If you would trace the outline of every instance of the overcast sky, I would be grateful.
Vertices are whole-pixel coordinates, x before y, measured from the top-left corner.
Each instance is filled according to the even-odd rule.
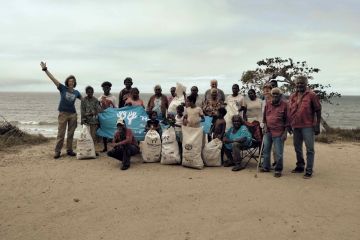
[[[164,92],[168,92],[170,87],[180,82],[188,86],[197,85],[202,92],[209,88],[209,81],[214,78],[218,79],[220,88],[227,92],[231,92],[231,85],[238,82],[244,71],[256,68],[256,62],[267,57],[290,57],[297,61],[307,61],[310,66],[321,68],[321,72],[315,76],[314,82],[332,85],[332,89],[346,95],[360,95],[360,1],[356,0],[289,1],[271,0],[267,1],[251,0],[161,0],[153,1],[119,0],[101,1],[79,0],[13,0],[2,1],[0,11],[0,91],[56,91],[54,86],[41,70],[39,64],[41,60],[46,61],[50,70],[61,82],[71,73],[77,77],[79,90],[83,92],[86,85],[92,85],[96,91],[101,91],[100,85],[104,81],[111,81],[113,85],[113,92],[118,92],[123,86],[123,79],[128,76],[132,77],[135,85],[143,92],[151,92],[154,84],[161,84]]]

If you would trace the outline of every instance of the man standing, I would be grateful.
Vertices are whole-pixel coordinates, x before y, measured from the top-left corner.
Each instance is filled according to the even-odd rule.
[[[286,102],[282,100],[281,96],[281,92],[279,88],[273,88],[271,91],[271,99],[268,99],[264,110],[263,122],[264,124],[264,161],[263,165],[262,172],[270,172],[270,156],[272,145],[274,145],[275,151],[275,172],[274,177],[281,177],[282,172],[283,168],[283,156],[284,142],[287,138],[288,118],[288,106]]]
[[[214,79],[213,81],[212,79],[210,83],[211,89],[209,89],[205,92],[205,101],[209,99],[211,99],[211,90],[212,88],[217,89],[218,99],[222,101],[223,102],[225,101],[225,97],[224,92],[220,89],[217,88],[218,84],[217,80]]]
[[[171,101],[176,97],[176,92],[175,94],[176,88],[177,87],[171,87],[170,90],[170,94],[172,95],[168,96],[167,95],[168,102],[170,106]]]
[[[119,108],[124,107],[125,105],[125,103],[128,97],[130,97],[130,92],[132,88],[130,87],[133,85],[132,78],[128,77],[124,79],[124,82],[125,88],[120,91],[119,96]]]
[[[225,101],[226,105],[227,114],[225,116],[226,125],[226,129],[230,129],[228,128],[232,127],[232,116],[239,114],[242,116],[243,115],[242,112],[245,107],[243,106],[245,105],[244,98],[241,94],[239,94],[240,89],[238,84],[233,84],[232,89],[232,95],[227,96]],[[240,113],[241,111],[241,115]]]
[[[298,76],[295,80],[296,88],[296,92],[291,95],[289,100],[290,112],[290,123],[293,130],[294,136],[293,138],[297,161],[296,166],[292,173],[303,173],[305,164],[302,147],[304,141],[305,142],[306,150],[306,160],[307,160],[304,178],[311,178],[312,176],[314,161],[314,157],[315,153],[314,148],[315,135],[319,135],[320,131],[321,105],[318,96],[314,92],[307,88],[308,80],[306,76]]]
[[[166,118],[166,112],[169,106],[168,100],[166,96],[162,94],[162,89],[160,85],[156,85],[154,88],[154,95],[151,96],[148,102],[147,109],[148,112],[153,111],[157,112],[157,115],[160,121]]]

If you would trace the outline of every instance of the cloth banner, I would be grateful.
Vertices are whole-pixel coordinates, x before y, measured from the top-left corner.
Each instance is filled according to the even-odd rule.
[[[116,130],[116,122],[119,117],[123,118],[126,124],[126,127],[132,130],[134,136],[137,141],[143,141],[145,136],[145,128],[148,118],[148,116],[145,110],[142,106],[126,106],[122,108],[108,108],[102,112],[98,114],[98,118],[100,123],[100,127],[97,131],[97,135],[102,137],[113,138],[114,134]]]

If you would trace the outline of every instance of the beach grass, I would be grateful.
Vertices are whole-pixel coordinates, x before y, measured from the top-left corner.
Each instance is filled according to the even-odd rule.
[[[316,137],[316,141],[326,143],[330,143],[338,141],[346,141],[359,142],[360,140],[360,128],[351,129],[333,128],[329,128],[328,130],[323,132],[317,136]]]
[[[36,135],[30,134],[25,132],[21,130],[17,127],[13,125],[6,121],[3,121],[0,125],[0,151],[4,150],[10,147],[22,145],[26,144],[30,145],[34,145],[44,143],[49,141],[49,138],[47,138],[40,134]]]

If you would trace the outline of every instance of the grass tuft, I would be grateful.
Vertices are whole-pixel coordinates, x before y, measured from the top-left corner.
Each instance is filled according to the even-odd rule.
[[[16,126],[15,126],[8,122],[5,118],[0,115],[1,116],[3,120],[0,121],[0,151],[4,150],[9,147],[27,144],[30,145],[34,145],[44,143],[49,141],[49,139],[40,134],[36,135],[30,134],[25,132],[21,130]]]

